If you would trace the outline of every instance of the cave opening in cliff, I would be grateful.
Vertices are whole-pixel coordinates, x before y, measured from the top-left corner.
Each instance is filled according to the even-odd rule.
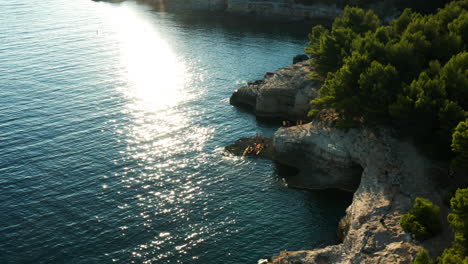
[[[281,163],[275,162],[275,171],[281,180],[282,179],[286,179],[289,177],[296,175],[300,172],[300,170],[292,166],[289,166]]]
[[[363,167],[357,163],[352,163],[345,167],[331,167],[326,170],[317,167],[312,164],[305,166],[300,169],[292,166],[286,165],[282,163],[275,162],[275,169],[278,176],[285,184],[287,187],[291,188],[311,190],[338,190],[350,193],[354,193],[356,191],[360,184],[363,171]]]
[[[275,162],[275,172],[278,178],[278,181],[281,181],[287,189],[292,192],[302,192],[304,200],[300,202],[304,205],[302,206],[310,207],[310,209],[313,214],[320,213],[318,217],[331,224],[328,232],[336,234],[335,235],[334,239],[322,242],[321,246],[327,246],[333,244],[338,244],[342,242],[343,236],[343,227],[340,226],[340,222],[346,214],[346,208],[351,205],[355,189],[353,191],[340,189],[335,187],[325,188],[317,188],[301,186],[295,181],[302,179],[301,170],[295,167]],[[363,169],[359,164],[354,164],[350,170],[353,171],[353,176],[352,180],[356,186],[356,189],[359,186]],[[315,173],[312,171],[308,170],[308,173]]]

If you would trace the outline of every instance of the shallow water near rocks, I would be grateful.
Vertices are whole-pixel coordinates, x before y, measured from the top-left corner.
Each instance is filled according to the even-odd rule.
[[[264,73],[290,64],[294,55],[302,53],[309,25],[202,16],[197,14],[175,14],[156,12],[146,6],[128,2],[118,5],[83,0],[77,1],[8,0],[0,3],[0,263],[256,263],[257,259],[276,254],[281,250],[307,249],[335,242],[336,225],[351,201],[351,195],[330,191],[304,191],[285,188],[281,176],[288,172],[266,160],[237,158],[224,155],[223,148],[240,137],[261,134],[270,137],[276,128],[270,123],[257,122],[254,117],[229,105],[228,100],[232,91],[247,81],[261,78]]]

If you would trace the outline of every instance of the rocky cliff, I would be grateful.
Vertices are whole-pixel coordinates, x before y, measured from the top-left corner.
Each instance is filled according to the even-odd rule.
[[[279,162],[299,169],[299,173],[296,175],[287,179],[288,186],[311,189],[321,189],[334,188],[349,191],[354,191],[358,188],[363,170],[361,163],[350,155],[349,151],[351,142],[349,141],[350,135],[356,136],[357,130],[346,132],[340,130],[324,129],[308,124],[293,127],[288,129],[284,128],[279,129],[275,134],[273,138],[273,144],[275,151],[275,160]]]
[[[187,10],[210,11],[225,11],[227,6],[227,0],[137,0],[140,2],[144,2],[152,5],[157,9],[162,11],[173,10]]]
[[[335,6],[337,5],[327,5],[321,4],[305,5],[299,4],[292,0],[138,0],[141,2],[145,2],[151,4],[157,8],[162,10],[173,9],[185,9],[207,11],[224,11],[228,13],[239,15],[255,15],[267,17],[273,17],[291,20],[314,19],[328,19],[333,18],[342,13],[342,9]]]
[[[416,253],[424,247],[436,255],[450,245],[452,233],[447,229],[435,238],[428,240],[421,245],[402,230],[399,224],[400,217],[410,209],[416,197],[428,198],[446,210],[441,201],[444,192],[436,188],[450,181],[447,176],[446,164],[439,166],[419,153],[410,142],[404,142],[393,137],[388,129],[353,128],[346,131],[333,128],[334,114],[325,114],[324,121],[314,120],[310,123],[279,129],[272,139],[273,149],[270,157],[276,161],[299,169],[299,173],[285,179],[289,187],[312,189],[322,189],[335,188],[354,192],[353,202],[346,211],[346,215],[340,223],[340,235],[343,240],[341,244],[318,249],[294,252],[281,252],[280,256],[271,258],[269,263],[411,263]],[[309,101],[316,96],[321,83],[307,78],[310,74],[309,61],[304,61],[266,74],[264,79],[240,88],[231,96],[231,104],[249,106],[259,117],[271,117],[293,119],[305,119],[309,108]],[[441,216],[441,222],[447,221]]]
[[[263,79],[240,88],[234,92],[230,99],[230,103],[234,105],[241,105],[246,106],[253,110],[258,117],[266,117],[279,118],[293,120],[306,120],[308,111],[310,106],[309,103],[311,99],[316,97],[318,88],[321,86],[321,82],[309,78],[311,71],[309,66],[310,62],[308,60],[279,69],[274,72],[267,73]]]
[[[421,246],[402,230],[399,224],[399,217],[411,208],[415,197],[426,197],[437,203],[441,204],[440,196],[435,188],[434,178],[445,176],[434,164],[424,157],[409,143],[399,141],[392,137],[389,131],[381,129],[377,133],[369,129],[362,128],[345,131],[334,129],[325,124],[315,121],[304,125],[279,129],[275,134],[273,140],[277,161],[304,169],[299,178],[292,180],[298,185],[304,184],[308,187],[315,188],[352,186],[358,183],[352,203],[346,211],[346,215],[340,224],[344,239],[341,244],[308,251],[288,252],[281,252],[280,256],[271,259],[271,263],[411,263],[416,253],[421,250]],[[437,253],[450,242],[447,233],[426,242],[423,246]],[[344,168],[353,168],[356,164],[363,168],[359,183],[353,174],[346,173]],[[307,167],[315,167],[325,172],[317,176],[314,170],[307,171]]]
[[[227,6],[226,11],[231,13],[240,14],[253,14],[272,17],[279,17],[291,19],[309,19],[332,18],[336,17],[342,13],[342,9],[336,7],[336,5],[326,5],[322,4],[304,5],[296,3],[296,1],[292,0],[227,0]]]

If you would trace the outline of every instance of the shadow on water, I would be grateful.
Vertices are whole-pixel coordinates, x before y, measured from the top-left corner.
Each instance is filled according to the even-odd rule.
[[[274,161],[275,167],[274,166],[276,174],[281,178],[281,179],[296,175],[299,173],[299,169],[295,168],[291,166],[285,165]]]
[[[318,190],[314,190],[295,188],[293,189],[301,190],[305,190],[318,195],[321,196],[331,194],[333,195],[329,197],[336,197],[336,201],[341,201],[349,199],[352,199],[353,195],[353,192],[350,192],[332,188],[332,189]],[[274,167],[276,175],[281,179],[294,176],[298,174],[300,170],[294,167],[286,165],[276,162],[274,162]]]
[[[313,26],[320,24],[325,25],[331,25],[331,19],[311,19],[298,21],[272,17],[259,16],[253,13],[244,14],[242,15],[224,12],[225,11],[209,11],[195,10],[183,8],[177,9],[173,8],[169,8],[162,9],[143,1],[138,1],[139,4],[152,6],[152,12],[163,13],[174,15],[175,21],[188,27],[198,28],[202,25],[218,29],[222,29],[230,33],[236,32],[240,34],[257,34],[277,37],[280,36],[301,39],[305,39]]]
[[[243,34],[250,33],[265,35],[271,35],[276,37],[283,36],[302,39],[306,37],[312,26],[319,24],[315,21],[300,22],[296,21],[282,21],[270,19],[268,20],[256,17],[239,16],[227,14],[216,15],[196,12],[197,13],[177,13],[178,22],[196,27],[201,24],[216,27],[220,27],[230,32],[238,32]],[[267,33],[265,29],[268,29]]]
[[[338,235],[338,223],[341,218],[345,216],[345,209],[352,203],[353,195],[354,193],[336,189],[316,190],[300,189],[287,187],[291,190],[302,192],[305,194],[305,206],[312,208],[325,217],[327,221],[336,223],[336,230],[337,234],[333,242],[334,244],[338,244],[340,241]],[[296,168],[276,162],[274,162],[274,170],[279,180],[284,182],[284,178],[290,177],[298,174],[300,171]],[[321,247],[329,245],[330,241],[322,241],[318,247]]]
[[[273,129],[275,130],[281,127],[282,121],[285,119],[279,118],[259,117],[252,114],[253,110],[254,109],[250,106],[244,105],[235,105],[235,110],[245,115],[250,117],[255,120],[257,125],[261,127]]]

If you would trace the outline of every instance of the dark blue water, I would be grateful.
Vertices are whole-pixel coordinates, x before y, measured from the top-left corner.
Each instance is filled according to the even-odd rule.
[[[299,250],[334,243],[337,223],[352,198],[337,192],[312,192],[289,189],[283,186],[281,169],[267,160],[244,160],[223,155],[223,147],[240,137],[261,134],[271,135],[275,128],[271,125],[259,123],[249,114],[237,110],[228,104],[230,93],[245,81],[261,78],[264,73],[289,64],[294,55],[301,53],[306,42],[307,28],[302,25],[187,14],[171,14],[152,11],[149,7],[131,2],[117,5],[88,1],[50,0],[0,0],[0,263],[256,263],[256,259],[276,254],[281,250]]]

